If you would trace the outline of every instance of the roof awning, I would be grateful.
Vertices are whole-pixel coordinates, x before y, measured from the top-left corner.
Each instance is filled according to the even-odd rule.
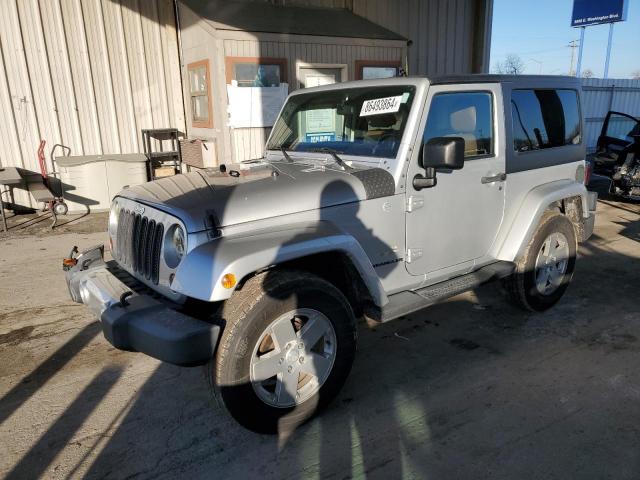
[[[215,0],[181,0],[183,4],[190,8],[193,12],[212,24],[214,28],[224,30],[235,30],[252,32],[275,33],[337,37],[345,37],[388,40],[406,40],[405,38],[387,29],[353,13],[345,9],[316,8],[283,6],[278,6],[265,2],[239,2]]]

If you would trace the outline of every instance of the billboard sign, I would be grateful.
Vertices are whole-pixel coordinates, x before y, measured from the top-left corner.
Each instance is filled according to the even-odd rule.
[[[574,0],[571,24],[572,27],[581,27],[599,24],[617,22],[626,20],[628,0]]]

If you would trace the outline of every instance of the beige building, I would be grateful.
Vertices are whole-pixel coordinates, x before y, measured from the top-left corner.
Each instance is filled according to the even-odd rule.
[[[205,165],[260,157],[273,118],[287,93],[297,88],[347,80],[405,74],[416,76],[487,71],[493,0],[273,0],[269,1],[145,0],[8,0],[0,2],[0,135],[0,166],[16,166],[38,171],[37,150],[40,139],[47,140],[47,158],[54,144],[68,145],[73,155],[142,153],[141,129],[172,127],[202,141]],[[33,206],[33,198],[17,194],[16,202]]]

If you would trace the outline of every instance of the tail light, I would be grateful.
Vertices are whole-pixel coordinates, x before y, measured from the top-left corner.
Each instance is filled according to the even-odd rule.
[[[584,184],[585,186],[589,185],[593,169],[593,163],[589,161],[586,161],[585,164]]]

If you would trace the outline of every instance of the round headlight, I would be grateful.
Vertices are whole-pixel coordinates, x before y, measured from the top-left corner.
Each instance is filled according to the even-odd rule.
[[[178,257],[180,259],[183,257],[186,249],[185,241],[185,237],[184,230],[180,226],[176,225],[173,232],[172,240],[173,246]]]
[[[186,244],[186,236],[182,226],[175,224],[167,230],[164,242],[164,256],[167,266],[172,269],[178,266],[186,252],[187,245]]]

